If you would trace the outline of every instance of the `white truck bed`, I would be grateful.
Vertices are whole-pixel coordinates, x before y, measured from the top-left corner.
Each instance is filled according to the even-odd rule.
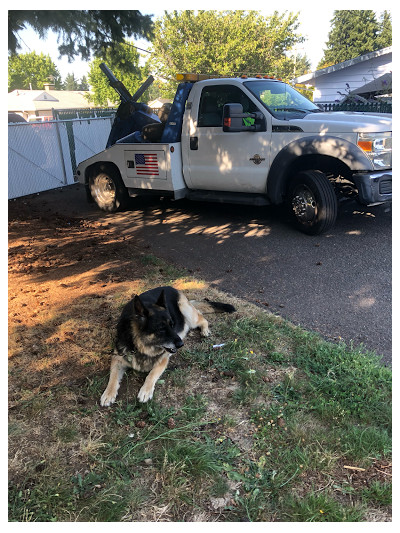
[[[80,163],[77,169],[76,177],[79,182],[85,183],[85,169],[97,161],[102,162],[111,162],[119,168],[125,186],[129,189],[163,191],[172,193],[176,199],[181,198],[184,194],[186,186],[183,178],[181,148],[181,143],[165,144],[158,143],[152,144],[145,143],[131,144],[118,143]]]

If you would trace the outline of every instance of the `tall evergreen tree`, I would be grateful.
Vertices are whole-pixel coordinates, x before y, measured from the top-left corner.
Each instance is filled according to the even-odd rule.
[[[371,10],[335,10],[333,18],[331,21],[331,30],[328,37],[327,47],[324,51],[324,55],[317,68],[322,68],[326,66],[336,64],[380,48],[377,42],[377,37],[379,30],[379,25],[376,19],[375,12]]]
[[[89,84],[86,76],[82,76],[82,77],[78,85],[78,90],[81,91],[88,91],[89,89]]]
[[[64,90],[73,91],[78,90],[78,82],[75,78],[75,77],[73,73],[68,73],[63,84],[63,88]]]
[[[392,45],[392,20],[390,12],[385,10],[382,14],[380,18],[380,26],[379,33],[377,37],[377,49],[385,48]]]

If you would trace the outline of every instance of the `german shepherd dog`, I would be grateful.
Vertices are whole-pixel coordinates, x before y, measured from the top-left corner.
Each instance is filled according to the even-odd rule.
[[[143,372],[149,372],[138,394],[139,401],[144,403],[152,399],[155,385],[167,366],[170,358],[184,344],[183,340],[191,329],[200,328],[201,335],[206,336],[210,334],[208,323],[199,310],[192,305],[183,293],[170,286],[155,288],[136,296],[124,307],[117,326],[116,348],[112,360],[109,381],[106,389],[101,397],[100,404],[104,406],[108,406],[115,402],[122,377],[127,367]],[[235,308],[229,304],[207,301],[208,306],[220,312],[234,312]]]

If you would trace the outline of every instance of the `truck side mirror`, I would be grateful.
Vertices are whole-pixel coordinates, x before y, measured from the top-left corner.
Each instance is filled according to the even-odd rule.
[[[238,132],[242,131],[244,114],[243,113],[243,106],[240,104],[231,103],[233,104],[225,104],[223,108],[223,132]]]
[[[250,113],[243,113],[243,106],[238,103],[230,103],[223,106],[223,131],[226,132],[260,131],[266,131],[266,124],[264,115],[260,112]]]

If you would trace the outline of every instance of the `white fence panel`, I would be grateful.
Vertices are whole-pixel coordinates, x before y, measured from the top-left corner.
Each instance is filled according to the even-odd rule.
[[[111,129],[112,118],[92,118],[88,119],[78,119],[70,121],[54,121],[43,123],[22,123],[8,124],[8,195],[9,199],[36,193],[74,183],[74,172],[77,164],[104,149]]]
[[[61,123],[49,122],[41,124],[21,124],[9,125],[8,132],[8,163],[9,170],[8,197],[13,198],[54,188],[73,183],[72,169],[69,156],[68,139],[65,125]]]
[[[75,158],[77,164],[86,159],[105,149],[106,145],[111,130],[112,120],[110,117],[85,120],[73,120],[73,131],[75,146]]]

